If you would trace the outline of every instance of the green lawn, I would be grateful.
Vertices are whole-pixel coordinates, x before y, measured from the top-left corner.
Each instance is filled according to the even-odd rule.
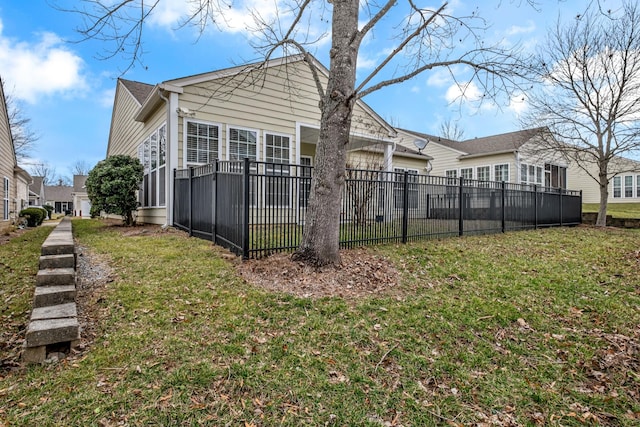
[[[607,214],[617,218],[640,218],[640,203],[610,203],[608,205]],[[592,204],[583,204],[583,212],[598,212],[599,204],[594,203]]]
[[[174,232],[127,235],[96,220],[74,221],[74,233],[81,243],[110,260],[115,275],[94,304],[97,338],[83,354],[62,363],[13,369],[3,363],[0,378],[0,426],[113,426],[120,425],[343,426],[532,425],[571,426],[594,425],[637,426],[640,420],[640,231],[580,227],[518,232],[488,236],[456,238],[365,249],[389,258],[401,272],[399,290],[393,297],[370,297],[354,300],[335,298],[310,299],[266,292],[244,283],[223,251],[206,242]],[[0,248],[0,306],[3,332],[0,354],[8,361],[16,344],[7,338],[23,332],[37,267],[37,248],[47,234],[40,228]]]

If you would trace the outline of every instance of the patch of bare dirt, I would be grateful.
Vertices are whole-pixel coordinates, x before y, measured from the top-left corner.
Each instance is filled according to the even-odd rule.
[[[6,244],[14,238],[21,236],[23,234],[29,230],[26,228],[17,228],[17,229],[0,234],[0,245]]]
[[[102,304],[102,296],[108,283],[114,280],[115,276],[107,258],[99,254],[91,252],[87,247],[80,245],[76,242],[77,259],[76,268],[77,281],[76,286],[77,291],[76,302],[81,332],[81,342],[78,348],[80,354],[90,347],[99,333],[97,326],[104,317],[108,308]]]
[[[400,296],[400,290],[398,286],[398,272],[391,262],[375,253],[361,249],[341,250],[342,263],[338,266],[329,266],[318,268],[311,267],[301,262],[291,260],[291,254],[278,254],[262,259],[245,261],[238,264],[237,268],[240,275],[250,284],[271,291],[287,293],[295,296],[316,298],[337,296],[347,299],[355,299],[367,296]]]

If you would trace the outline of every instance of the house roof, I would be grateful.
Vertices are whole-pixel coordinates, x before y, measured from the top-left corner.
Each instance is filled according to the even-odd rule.
[[[85,183],[88,177],[88,175],[74,175],[73,178],[73,192],[76,193],[81,193],[86,192]]]
[[[469,139],[460,142],[444,138],[412,131],[401,129],[403,131],[442,145],[460,152],[462,158],[490,155],[517,151],[523,145],[528,142],[533,138],[546,130],[546,128],[533,128],[478,138]]]
[[[43,180],[44,178],[40,176],[33,176],[32,178],[32,182],[29,186],[30,191],[39,196],[43,196],[39,193],[44,189],[43,186]]]
[[[131,93],[138,103],[142,105],[154,88],[154,86],[149,84],[136,81],[128,80],[121,78],[118,79],[130,93]]]
[[[72,201],[72,187],[64,185],[48,186],[45,185],[45,189],[47,201],[59,201],[63,202]]]

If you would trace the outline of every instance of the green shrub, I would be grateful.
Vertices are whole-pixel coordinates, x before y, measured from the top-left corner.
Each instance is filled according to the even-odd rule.
[[[46,210],[40,208],[36,208],[32,207],[21,210],[18,216],[27,218],[27,225],[30,227],[35,227],[40,225],[43,221],[46,215]]]
[[[44,207],[46,209],[48,214],[48,218],[53,219],[53,216],[52,216],[54,209],[54,207],[50,205],[43,205],[43,209]]]

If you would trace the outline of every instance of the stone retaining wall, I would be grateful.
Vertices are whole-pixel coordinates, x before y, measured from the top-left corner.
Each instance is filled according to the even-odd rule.
[[[622,228],[633,228],[640,229],[640,219],[620,218],[615,218],[610,215],[606,215],[606,225],[608,226]],[[582,220],[583,224],[588,224],[592,225],[595,224],[597,217],[597,213],[582,213]]]
[[[76,257],[72,231],[72,225],[69,218],[64,218],[55,228],[42,245],[38,272],[36,280],[31,318],[26,333],[23,355],[23,361],[30,363],[41,363],[46,360],[48,353],[69,350],[79,344],[80,334],[80,327],[77,319],[76,296]]]

